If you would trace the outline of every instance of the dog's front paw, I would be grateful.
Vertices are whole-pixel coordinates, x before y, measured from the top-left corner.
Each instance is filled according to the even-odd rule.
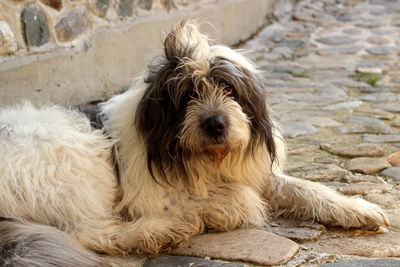
[[[351,228],[361,228],[367,230],[376,230],[382,226],[389,226],[390,224],[388,219],[384,212],[381,208],[376,205],[361,199],[352,198],[354,199],[347,199],[339,209],[333,215],[333,224],[337,226],[341,226],[346,229]]]

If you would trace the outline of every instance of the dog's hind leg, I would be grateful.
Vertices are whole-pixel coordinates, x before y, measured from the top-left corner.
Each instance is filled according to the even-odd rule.
[[[329,188],[320,184],[284,175],[277,177],[271,177],[268,187],[266,189],[265,195],[271,207],[276,213],[284,216],[316,220],[326,225],[337,226],[341,226],[345,228],[356,228],[375,229],[381,226],[388,226],[389,222],[385,214],[378,206],[359,198],[352,198],[344,196]]]

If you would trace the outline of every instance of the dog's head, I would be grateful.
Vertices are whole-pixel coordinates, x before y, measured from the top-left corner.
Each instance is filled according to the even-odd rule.
[[[207,38],[198,32],[197,28],[192,24],[184,22],[174,28],[167,36],[164,45],[165,54],[161,63],[150,67],[147,79],[148,87],[137,109],[135,121],[138,131],[144,139],[147,152],[148,169],[155,180],[161,179],[167,182],[172,179],[170,173],[178,173],[180,177],[188,178],[188,159],[197,158],[206,163],[211,163],[217,167],[229,153],[241,153],[251,157],[258,148],[267,149],[272,163],[276,157],[275,145],[273,135],[273,125],[267,113],[266,94],[263,81],[253,64],[236,52],[224,46],[209,46]]]

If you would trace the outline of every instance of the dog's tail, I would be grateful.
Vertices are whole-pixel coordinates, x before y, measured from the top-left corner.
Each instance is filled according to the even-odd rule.
[[[53,227],[28,223],[23,223],[8,219],[0,219],[0,266],[15,267],[48,267],[52,266],[67,267],[85,266],[89,267],[100,266],[108,266],[101,257],[76,245],[69,236]]]

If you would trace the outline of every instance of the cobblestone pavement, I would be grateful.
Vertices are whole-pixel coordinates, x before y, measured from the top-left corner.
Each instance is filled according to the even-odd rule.
[[[272,224],[271,229],[300,243],[300,252],[284,266],[314,266],[339,260],[360,259],[367,257],[400,257],[400,149],[400,94],[400,63],[398,58],[400,45],[400,0],[378,0],[362,1],[356,0],[338,1],[328,0],[324,1],[302,0],[297,3],[292,14],[276,20],[259,32],[255,38],[244,44],[243,48],[251,51],[247,55],[264,70],[270,94],[269,102],[273,112],[273,118],[280,124],[288,145],[288,158],[286,172],[294,176],[323,183],[349,196],[360,197],[382,206],[386,210],[392,225],[386,232],[381,234],[358,231],[345,231],[338,229],[328,229],[325,233],[316,235],[312,239],[294,238],[303,227],[283,227],[279,224]]]

